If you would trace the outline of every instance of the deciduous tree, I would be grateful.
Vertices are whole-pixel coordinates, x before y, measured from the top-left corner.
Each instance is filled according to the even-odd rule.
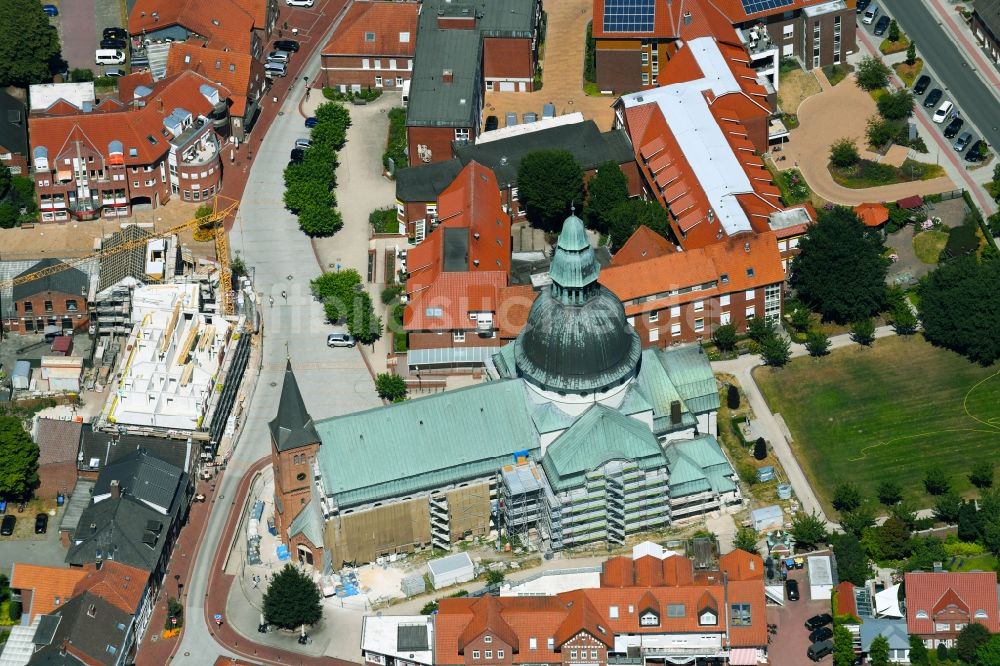
[[[915,64],[916,58],[917,57],[915,41],[911,41],[907,48],[905,61],[907,65],[911,66]]]
[[[880,115],[884,118],[890,120],[901,120],[909,116],[914,107],[914,98],[912,92],[904,88],[897,91],[888,93],[879,98],[877,102],[877,107]]]
[[[312,625],[319,621],[322,615],[321,596],[319,589],[310,577],[291,564],[286,564],[284,568],[273,576],[263,598],[263,610],[266,621],[279,627],[290,630],[306,625]]]
[[[904,304],[893,309],[891,316],[892,325],[895,332],[899,335],[911,335],[916,332],[918,325],[918,320],[916,316],[908,305]]]
[[[747,324],[747,333],[749,338],[759,344],[763,344],[764,341],[775,333],[775,328],[773,323],[765,317],[752,317]]]
[[[857,485],[852,482],[845,482],[836,487],[832,500],[833,507],[841,512],[849,512],[854,510],[860,506],[862,502],[862,495]]]
[[[818,514],[799,511],[793,518],[790,532],[795,540],[797,547],[801,550],[810,550],[826,542],[828,534],[824,520]]]
[[[979,648],[990,640],[991,635],[988,629],[983,625],[977,622],[973,622],[965,626],[959,633],[956,644],[956,649],[958,657],[965,663],[972,664],[977,662],[978,652]],[[987,662],[978,661],[983,665]]]
[[[834,649],[833,658],[834,666],[853,666],[855,658],[853,643],[853,636],[849,630],[843,625],[836,625],[834,628]]]
[[[880,502],[888,508],[898,503],[902,498],[902,490],[900,485],[896,482],[892,480],[884,480],[877,485],[876,494]]]
[[[765,364],[774,367],[782,367],[787,364],[791,357],[789,341],[784,337],[777,334],[772,334],[765,339],[761,344],[761,358]]]
[[[961,498],[956,491],[952,489],[938,496],[935,502],[934,512],[937,519],[948,524],[953,524],[957,522],[963,503]]]
[[[889,662],[889,651],[890,649],[888,641],[883,635],[879,634],[872,641],[869,648],[868,654],[870,666],[888,666]]]
[[[935,466],[926,471],[924,479],[924,485],[927,492],[934,496],[940,496],[945,494],[950,490],[951,486],[950,481],[945,471],[940,467]]]
[[[953,350],[982,365],[990,365],[1000,358],[1000,335],[995,334],[1000,327],[1000,289],[995,288],[1000,282],[1000,261],[986,261],[979,264],[973,255],[946,262],[930,273],[922,284],[918,307],[925,337],[933,344]]]
[[[874,56],[866,56],[859,61],[855,68],[855,81],[858,86],[864,90],[869,91],[885,87],[888,83],[891,72],[890,68],[879,58]]]
[[[557,231],[571,211],[571,206],[576,204],[578,211],[583,204],[583,172],[570,151],[559,149],[546,149],[530,153],[522,159],[518,169],[518,198],[525,209],[528,220],[536,227],[548,231]]]
[[[725,324],[716,328],[712,337],[713,341],[720,351],[726,352],[731,351],[735,348],[737,340],[737,332],[734,324]]]
[[[613,248],[620,248],[640,226],[645,226],[662,237],[671,240],[671,234],[667,214],[664,208],[655,201],[646,201],[639,199],[629,199],[616,206],[609,215],[609,242]]]
[[[927,666],[929,662],[927,650],[920,635],[913,634],[909,636],[910,650],[910,663],[914,666]]]
[[[905,522],[896,516],[890,516],[883,524],[874,530],[882,557],[888,560],[899,560],[908,556],[909,552],[911,533],[909,528]]]
[[[861,159],[857,147],[856,143],[852,138],[844,137],[833,143],[830,148],[830,160],[836,167],[849,167],[854,165]]]
[[[0,5],[0,87],[13,86],[26,87],[31,84],[37,84],[51,81],[53,68],[60,62],[60,43],[56,29],[42,10],[42,5],[34,0],[4,0]]]
[[[868,120],[866,126],[866,139],[869,147],[873,150],[877,150],[888,144],[896,137],[898,130],[897,125],[892,121],[883,118],[877,115],[872,115]]]
[[[381,373],[376,376],[375,381],[376,391],[380,398],[392,402],[398,402],[404,400],[407,394],[407,386],[405,380],[398,375],[391,373]]]
[[[809,332],[805,344],[807,350],[811,357],[819,357],[828,355],[831,343],[827,334],[822,331],[817,329]]]
[[[875,524],[876,514],[871,502],[864,502],[853,511],[841,513],[840,525],[846,532],[851,533],[860,538],[866,529],[871,527]]]
[[[800,242],[801,253],[793,261],[790,282],[801,300],[828,320],[844,323],[875,315],[883,309],[886,297],[885,279],[889,263],[882,255],[883,247],[880,237],[869,233],[852,209],[839,206],[819,213],[817,222]]]
[[[871,318],[865,318],[852,323],[850,336],[852,340],[858,344],[865,346],[871,346],[875,339],[875,327]]]
[[[588,227],[606,234],[609,228],[611,212],[618,205],[628,199],[628,180],[616,161],[608,161],[598,166],[597,172],[587,183],[587,196],[584,211],[584,216]]]
[[[981,490],[992,487],[994,478],[994,466],[992,462],[987,460],[983,460],[974,465],[969,475],[970,482],[977,488]]]
[[[831,538],[835,558],[840,579],[849,581],[857,585],[862,585],[870,577],[871,569],[858,539],[854,534],[848,533],[844,534],[835,534]]]
[[[754,554],[759,554],[758,542],[759,540],[759,534],[752,528],[740,528],[735,535],[733,545],[734,549],[742,550]]]
[[[22,426],[19,419],[8,416],[0,416],[0,498],[27,496],[38,480],[38,468],[39,448]]]
[[[306,206],[297,212],[300,229],[308,235],[314,237],[322,237],[332,235],[344,225],[339,211],[326,205],[320,204]]]

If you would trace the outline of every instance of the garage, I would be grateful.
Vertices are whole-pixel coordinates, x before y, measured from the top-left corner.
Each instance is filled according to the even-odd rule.
[[[515,92],[516,90],[515,83],[511,81],[499,81],[499,92]]]
[[[467,553],[461,553],[430,561],[428,565],[431,584],[437,589],[472,580],[475,578],[474,566],[470,557]]]
[[[826,600],[831,599],[833,586],[832,567],[830,556],[811,556],[807,558],[808,578],[810,589],[810,598],[814,600]]]

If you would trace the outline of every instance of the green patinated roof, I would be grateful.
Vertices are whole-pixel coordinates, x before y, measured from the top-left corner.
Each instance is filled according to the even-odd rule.
[[[652,407],[654,420],[653,429],[658,435],[680,429],[692,427],[697,421],[671,380],[661,360],[660,352],[654,349],[647,349],[642,352],[642,360],[637,379],[644,396]],[[681,424],[671,424],[671,405],[672,401],[679,401],[681,409]],[[705,356],[705,364],[711,369]]]
[[[720,405],[718,387],[709,362],[699,345],[688,345],[659,352],[659,357],[674,385],[691,410],[696,413],[717,410]]]
[[[557,242],[557,248],[549,269],[550,276],[554,286],[562,289],[553,289],[554,294],[569,289],[582,289],[594,283],[598,279],[600,268],[586,234],[582,220],[573,214],[565,220]]]
[[[627,415],[631,415],[651,410],[652,408],[649,402],[643,394],[638,384],[634,383],[629,386],[623,401],[619,407],[619,411]]]
[[[561,410],[553,404],[546,402],[535,408],[532,414],[532,419],[538,432],[541,434],[567,429],[572,425],[575,419]]]
[[[322,441],[318,457],[326,491],[342,508],[434,488],[453,482],[493,473],[503,464],[511,462],[513,453],[526,450],[538,452],[538,435],[526,405],[526,389],[520,380],[499,380],[316,422],[316,428]]]
[[[713,491],[719,493],[732,491],[736,486],[732,478],[734,472],[714,436],[705,435],[694,439],[671,442],[664,449],[670,474],[669,485],[670,496],[675,498],[701,492]]]
[[[319,513],[318,508],[312,500],[298,514],[288,529],[289,540],[301,532],[314,546],[321,546],[323,543],[322,528],[322,519]]]
[[[612,460],[633,460],[645,470],[663,466],[666,460],[657,440],[646,425],[617,411],[597,403],[589,408],[571,427],[547,447],[542,463],[550,484],[557,492],[581,483],[585,474]]]
[[[578,252],[586,249],[591,246],[587,237],[583,221],[578,217],[573,214],[565,220],[557,242],[557,247],[573,252]]]

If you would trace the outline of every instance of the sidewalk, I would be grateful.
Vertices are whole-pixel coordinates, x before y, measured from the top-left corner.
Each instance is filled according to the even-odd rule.
[[[939,18],[953,42],[975,61],[977,72],[988,86],[994,90],[1000,90],[1000,71],[997,64],[990,61],[975,38],[969,26],[962,17],[957,14],[955,1],[949,2],[945,0],[923,0],[932,12]],[[959,5],[969,8],[969,3],[963,2]]]

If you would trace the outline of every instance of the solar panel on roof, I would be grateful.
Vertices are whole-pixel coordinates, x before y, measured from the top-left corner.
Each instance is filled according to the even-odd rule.
[[[794,0],[741,0],[744,9],[747,15],[753,14],[791,5]]]
[[[654,0],[605,0],[604,13],[604,32],[652,32],[654,24]]]

